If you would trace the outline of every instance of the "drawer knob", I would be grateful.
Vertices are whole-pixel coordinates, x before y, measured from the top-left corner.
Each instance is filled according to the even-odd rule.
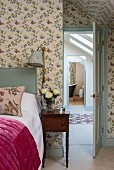
[[[63,120],[62,125],[65,125],[65,122]]]

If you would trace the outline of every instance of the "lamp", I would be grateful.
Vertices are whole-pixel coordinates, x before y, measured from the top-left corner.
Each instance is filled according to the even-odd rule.
[[[43,58],[44,58],[43,50],[42,51],[38,51],[39,50],[39,47],[37,51],[33,51],[28,60],[28,65],[30,65],[30,66],[34,66],[34,67],[44,67],[44,59]],[[43,49],[43,48],[42,49]]]
[[[44,81],[45,83],[45,61],[44,57],[45,47],[38,47],[37,51],[33,51],[28,60],[28,63],[27,64],[31,66],[36,67],[43,68],[43,77],[42,86],[43,86]]]
[[[37,51],[33,51],[28,60],[28,63],[27,64],[31,66],[36,67],[43,68],[43,73],[42,84],[41,89],[43,88],[43,85],[45,81],[45,70],[46,72],[45,67],[45,60],[44,55],[45,51],[45,47],[38,47]],[[42,98],[41,91],[40,89],[39,89],[41,97],[41,105],[42,103]]]
[[[29,58],[28,62],[28,66],[29,65],[36,67],[43,67],[43,63],[42,54],[40,51],[33,51]]]

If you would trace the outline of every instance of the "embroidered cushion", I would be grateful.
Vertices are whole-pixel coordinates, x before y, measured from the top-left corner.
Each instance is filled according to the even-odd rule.
[[[6,114],[16,116],[22,116],[21,111],[21,101],[23,93],[25,90],[25,86],[20,86],[16,87],[8,87],[0,88],[0,114]]]

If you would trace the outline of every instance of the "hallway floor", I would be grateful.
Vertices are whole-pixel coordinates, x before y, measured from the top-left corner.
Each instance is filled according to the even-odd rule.
[[[69,127],[69,144],[71,145],[75,145],[79,144],[83,145],[88,144],[86,145],[91,144],[93,143],[93,125],[89,124],[91,125],[79,125],[81,124],[77,125],[72,125],[72,123]]]
[[[54,158],[56,157],[50,158],[46,158],[45,164],[45,168],[42,168],[42,170],[114,170],[114,147],[102,147],[98,154],[96,158],[93,158],[92,155],[92,146],[90,145],[70,145],[69,150],[69,166],[67,169],[65,166],[66,161],[65,158]]]
[[[84,105],[70,105],[69,104],[68,109],[70,112],[70,114],[83,114],[81,115],[86,114],[93,114],[93,110],[85,110]]]
[[[70,97],[69,100],[69,104],[72,105],[84,105],[84,98],[82,97],[76,96],[72,96],[74,97]]]
[[[78,144],[92,144],[93,140],[93,124],[88,124],[84,123],[86,124],[69,124],[69,144],[77,145]],[[85,106],[74,106],[76,105],[72,106],[70,105],[68,109],[70,110],[70,114],[82,114],[80,115],[88,114],[92,114],[92,111],[86,111],[84,107]]]

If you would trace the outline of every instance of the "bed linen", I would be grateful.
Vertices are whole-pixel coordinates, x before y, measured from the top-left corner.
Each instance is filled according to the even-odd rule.
[[[42,165],[43,149],[43,139],[42,126],[39,114],[40,110],[40,108],[38,108],[37,102],[34,97],[34,95],[25,93],[22,98],[21,111],[23,116],[22,117],[12,116],[0,115],[0,118],[6,117],[12,119],[17,120],[24,124],[29,130],[33,137],[36,143],[41,163],[39,169],[37,170],[40,170]],[[31,104],[31,100],[31,99],[33,100]],[[33,102],[34,104],[33,106],[32,104]]]
[[[37,149],[37,147],[33,137],[28,129],[25,125],[18,121],[13,119],[7,118],[0,118],[0,170],[38,170],[38,166],[39,167],[41,162],[39,156]]]

